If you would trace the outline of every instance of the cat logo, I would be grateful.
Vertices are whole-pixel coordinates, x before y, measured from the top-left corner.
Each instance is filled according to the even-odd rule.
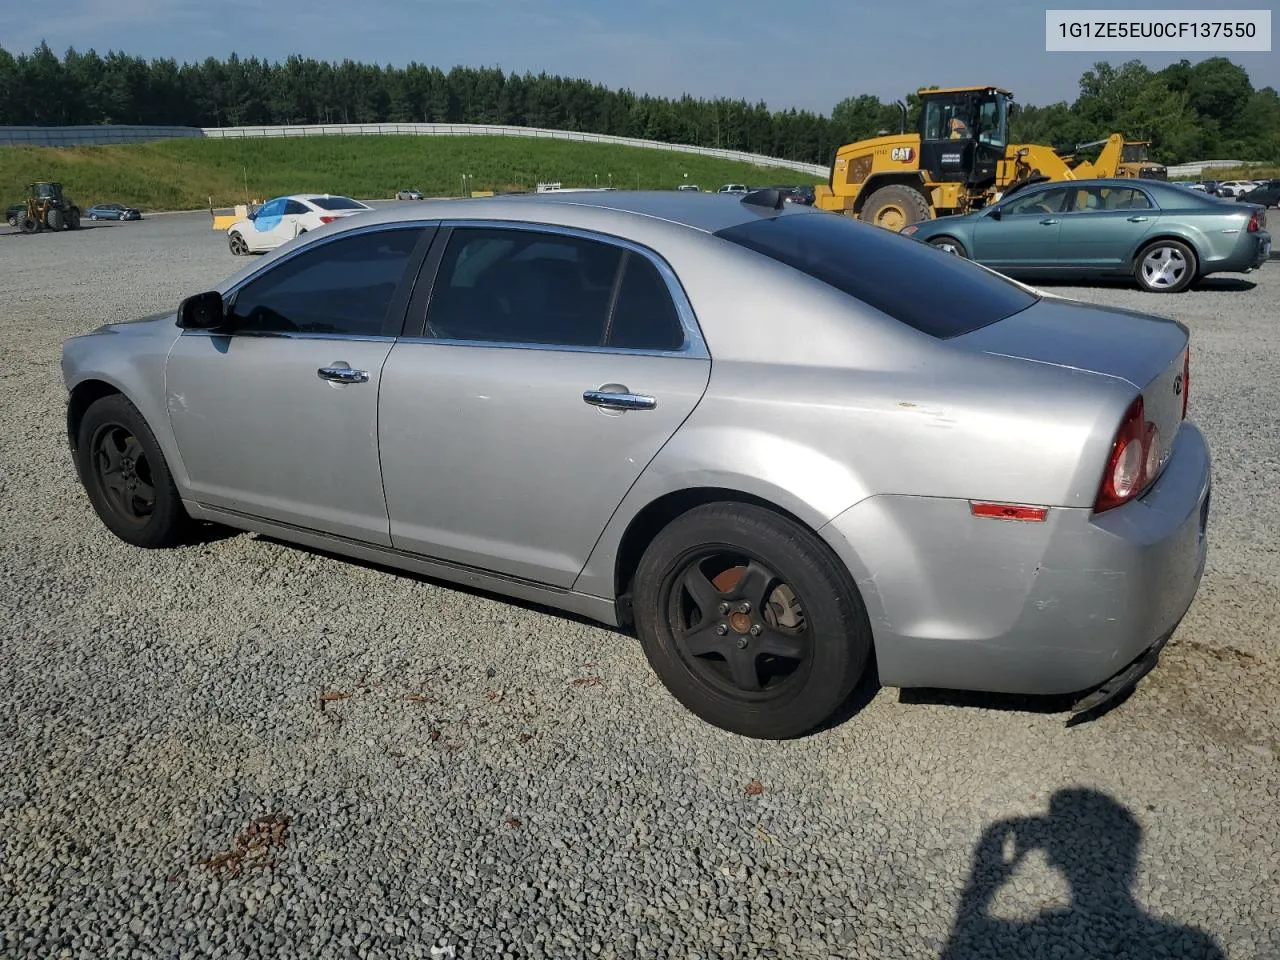
[[[915,152],[913,147],[894,147],[891,151],[891,161],[909,162],[914,159]]]

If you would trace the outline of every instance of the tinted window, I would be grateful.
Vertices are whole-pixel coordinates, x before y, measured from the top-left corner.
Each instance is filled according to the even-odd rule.
[[[886,229],[830,213],[807,213],[757,220],[720,231],[716,235],[756,251],[803,272],[920,331],[942,338],[961,335],[1019,312],[1037,301],[1035,297],[1015,284],[964,259]]]
[[[454,230],[443,256],[428,309],[427,335],[448,339],[555,344],[569,346],[601,346],[609,307],[623,252],[616,246],[559,234],[519,230],[467,228]]]
[[[235,329],[250,332],[295,332],[374,336],[382,334],[388,307],[410,261],[422,228],[396,228],[353,235],[316,246],[273,267],[241,289],[234,298]]]
[[[329,210],[358,210],[367,209],[365,205],[346,197],[321,197],[319,198],[309,198],[309,202],[322,209]]]
[[[683,346],[684,334],[676,308],[665,282],[653,263],[645,257],[628,252],[622,280],[609,326],[607,345],[622,348],[656,350],[676,350]]]
[[[294,200],[288,200],[285,207],[285,215],[304,215],[309,212],[308,208],[298,201]]]
[[[1000,209],[1003,216],[1020,215],[1040,215],[1064,212],[1069,194],[1069,188],[1061,187],[1031,193],[1012,199]]]

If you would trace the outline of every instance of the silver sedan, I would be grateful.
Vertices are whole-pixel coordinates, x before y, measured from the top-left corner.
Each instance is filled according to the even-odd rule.
[[[1211,476],[1209,449],[1188,415],[1189,332],[1177,322],[1048,297],[982,267],[885,230],[792,203],[768,189],[744,197],[627,192],[471,199],[369,212],[308,232],[164,315],[104,327],[63,345],[69,444],[89,501],[109,530],[138,548],[177,544],[196,522],[214,522],[555,607],[637,632],[652,667],[676,699],[710,724],[754,738],[794,738],[831,720],[874,664],[882,685],[1079,696],[1076,710],[1095,710],[1145,674],[1191,603],[1202,577]]]

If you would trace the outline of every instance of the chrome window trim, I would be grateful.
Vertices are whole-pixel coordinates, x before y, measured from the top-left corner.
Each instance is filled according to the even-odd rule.
[[[434,226],[438,229],[440,221],[436,219],[416,219],[366,224],[343,229],[329,236],[317,237],[300,244],[297,248],[257,268],[221,293],[224,302],[229,302],[247,285],[259,279],[277,267],[317,248],[350,237],[377,231],[408,229],[422,231]],[[358,341],[366,342],[395,341],[398,337],[384,335],[289,332],[241,331],[223,332],[183,329],[180,336],[233,337],[269,337],[291,339]],[[415,271],[421,267],[421,261],[414,261],[411,265]]]
[[[526,221],[450,218],[439,221],[441,229],[502,229],[558,235],[613,245],[647,259],[659,273],[675,306],[684,335],[684,344],[676,350],[664,350],[587,345],[571,345],[518,341],[496,341],[440,338],[427,336],[400,338],[402,342],[488,348],[538,350],[562,352],[674,357],[707,360],[711,357],[691,304],[674,271],[661,255],[640,243],[608,233],[538,221]],[[429,315],[430,303],[428,299],[427,310]]]
[[[1161,210],[1156,198],[1149,190],[1143,187],[1128,183],[1108,184],[1095,184],[1082,185],[1076,189],[1084,190],[1095,189],[1099,190],[1108,189],[1131,189],[1145,197],[1150,206],[1146,208],[1137,207],[1109,209],[1103,210],[1099,208],[1085,209],[1078,209],[1074,207],[1074,197],[1072,201],[1073,209],[1054,216],[1070,216],[1075,214],[1092,213],[1126,213],[1134,215]],[[1055,182],[1058,186],[1068,182]],[[1049,188],[1052,184],[1046,184],[1045,188]]]

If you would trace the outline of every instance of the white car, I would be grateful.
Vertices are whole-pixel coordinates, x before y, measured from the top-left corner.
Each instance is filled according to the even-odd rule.
[[[345,196],[324,194],[299,194],[271,199],[248,217],[232,224],[227,231],[230,251],[237,256],[263,252],[277,247],[297,236],[340,218],[371,210],[371,207]]]
[[[750,192],[745,185],[739,184],[724,184],[717,192],[721,194],[745,195]]]
[[[1253,181],[1240,180],[1224,181],[1218,185],[1218,194],[1220,197],[1231,198],[1252,189],[1257,185]]]

